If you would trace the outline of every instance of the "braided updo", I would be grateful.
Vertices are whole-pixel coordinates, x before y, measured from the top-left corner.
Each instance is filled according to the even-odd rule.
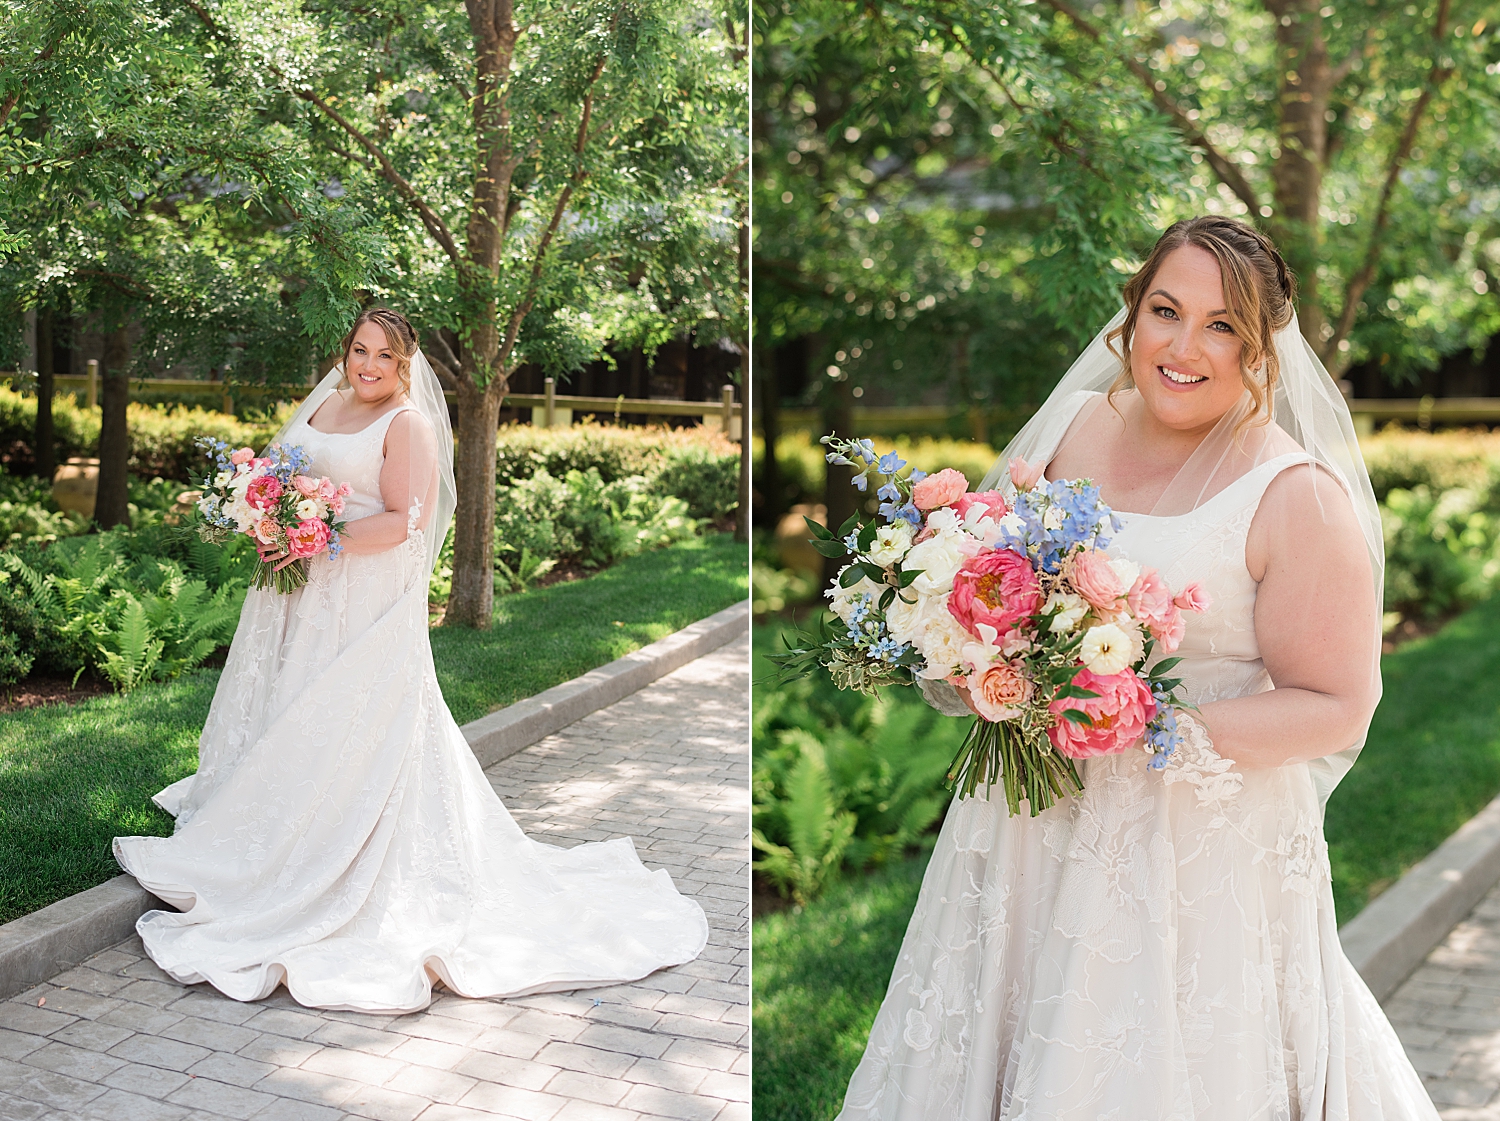
[[[1167,255],[1189,244],[1211,253],[1219,263],[1227,313],[1225,317],[1242,343],[1241,375],[1255,402],[1249,423],[1265,423],[1271,417],[1271,404],[1280,369],[1273,336],[1293,320],[1296,282],[1271,240],[1249,224],[1228,217],[1204,216],[1176,222],[1163,233],[1140,269],[1124,286],[1122,296],[1127,312],[1124,320],[1107,338],[1111,350],[1122,361],[1122,372],[1110,388],[1109,396],[1133,386],[1129,351],[1142,301]]]

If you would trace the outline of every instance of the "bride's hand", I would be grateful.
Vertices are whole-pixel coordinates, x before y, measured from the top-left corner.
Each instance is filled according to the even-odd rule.
[[[296,559],[275,544],[257,541],[256,546],[258,554],[262,562],[272,566],[274,571],[279,572]]]

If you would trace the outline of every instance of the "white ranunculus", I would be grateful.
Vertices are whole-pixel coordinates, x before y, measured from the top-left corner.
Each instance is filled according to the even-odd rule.
[[[948,677],[961,666],[963,646],[973,639],[945,608],[940,614],[936,614],[928,621],[915,645],[923,655],[927,663],[924,669],[918,672],[919,677],[930,680],[940,680]]]
[[[321,519],[326,511],[322,502],[318,499],[309,497],[303,499],[297,503],[296,510],[297,517],[302,520],[315,519]]]
[[[1144,648],[1145,636],[1139,623],[1125,611],[1121,611],[1110,621],[1120,629],[1130,644],[1129,661],[1133,665],[1144,656]]]
[[[224,488],[234,478],[235,472],[231,470],[220,471],[215,477],[213,486],[216,488]]]
[[[1050,633],[1063,634],[1072,632],[1078,625],[1089,610],[1089,604],[1079,596],[1054,590],[1049,596],[1042,608],[1042,615],[1060,608],[1049,627]]]
[[[869,558],[875,563],[883,567],[896,563],[903,557],[911,546],[914,535],[913,529],[909,522],[902,520],[877,529],[874,541],[868,552]]]
[[[1131,644],[1126,634],[1117,626],[1111,623],[1104,623],[1090,628],[1084,635],[1079,654],[1080,659],[1089,670],[1101,676],[1110,676],[1122,672],[1130,663]]]
[[[835,585],[825,590],[824,594],[830,601],[830,610],[847,624],[854,604],[867,594],[877,598],[882,589],[866,577],[862,577],[856,584],[846,588]],[[841,575],[849,566],[839,571]]]
[[[921,571],[910,586],[922,595],[940,594],[951,590],[953,579],[969,555],[964,549],[964,539],[967,535],[956,533],[940,533],[914,545],[904,558],[901,566],[904,571]],[[966,538],[971,544],[978,544],[971,538]]]

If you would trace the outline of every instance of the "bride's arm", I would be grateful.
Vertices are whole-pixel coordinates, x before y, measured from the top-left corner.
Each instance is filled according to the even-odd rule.
[[[1293,467],[1280,473],[1267,490],[1251,526],[1246,546],[1246,566],[1259,583],[1254,618],[1256,641],[1275,688],[1258,694],[1204,704],[1201,714],[1217,753],[1245,767],[1266,767],[1316,758],[1348,748],[1361,740],[1379,697],[1378,605],[1365,543],[1349,499],[1335,480],[1324,471]]]
[[[430,427],[419,414],[407,409],[391,420],[385,439],[385,457],[380,478],[380,491],[386,505],[384,512],[349,522],[340,535],[343,550],[355,554],[379,553],[400,545],[408,537],[408,513],[414,498],[422,502],[417,527],[424,528],[430,510],[436,475],[436,443]]]

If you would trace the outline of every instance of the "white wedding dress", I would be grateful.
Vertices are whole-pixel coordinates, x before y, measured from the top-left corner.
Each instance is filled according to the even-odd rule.
[[[114,840],[115,857],[144,887],[183,912],[149,911],[136,925],[147,952],[162,969],[185,984],[207,981],[233,999],[259,1000],[283,982],[297,1002],[312,1007],[398,1013],[425,1008],[435,978],[462,996],[495,997],[629,981],[697,957],[708,937],[703,909],[678,894],[666,870],[646,870],[628,837],[563,849],[525,837],[495,794],[441,697],[428,639],[426,547],[413,510],[408,541],[384,553],[313,559],[307,586],[289,595],[250,590],[200,742],[198,773],[156,795],[177,823],[171,838],[124,837]],[[353,485],[345,516],[350,521],[385,510],[379,487],[383,441],[394,411],[356,434],[323,434],[298,419],[285,436],[313,457],[314,473]]]
[[[1191,736],[1163,772],[1148,771],[1143,751],[1088,760],[1080,768],[1086,790],[1033,818],[1008,816],[1002,796],[955,801],[948,811],[886,994],[839,1117],[873,1121],[1436,1121],[1437,1114],[1383,1012],[1340,949],[1320,801],[1307,764],[1241,772],[1217,756],[1197,723]],[[1263,463],[1194,510],[1177,518],[1127,514],[1109,549],[1158,570],[1173,589],[1199,580],[1213,599],[1207,614],[1188,617],[1178,670],[1194,704],[1271,689],[1252,622],[1257,588],[1243,559],[1247,532],[1264,490],[1279,471],[1309,459],[1296,452]]]

